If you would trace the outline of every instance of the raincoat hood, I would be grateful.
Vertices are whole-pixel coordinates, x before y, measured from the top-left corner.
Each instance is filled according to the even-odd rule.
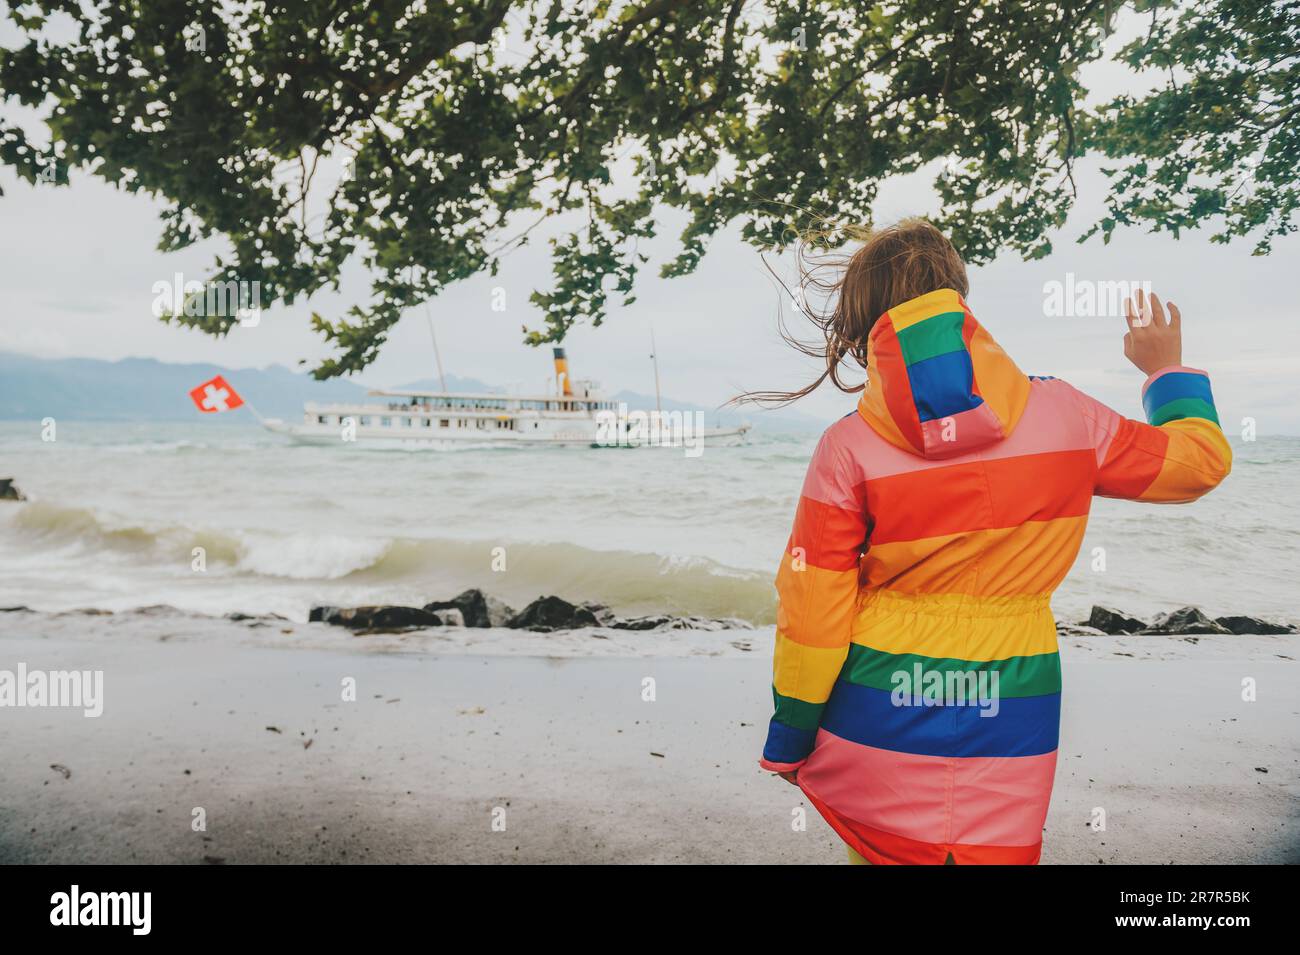
[[[953,289],[941,289],[910,300],[886,312],[875,324],[868,340],[868,382],[859,401],[858,412],[879,435],[895,445],[923,458],[945,458],[967,453],[995,443],[1010,435],[1019,421],[1029,396],[1030,381],[976,320],[961,295]]]

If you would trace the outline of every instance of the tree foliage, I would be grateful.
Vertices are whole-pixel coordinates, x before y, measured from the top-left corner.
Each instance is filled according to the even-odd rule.
[[[1008,248],[1030,258],[1047,254],[1047,231],[1062,224],[1074,196],[1071,162],[1091,147],[1117,159],[1103,232],[1138,221],[1177,232],[1219,215],[1225,237],[1261,230],[1261,249],[1290,226],[1295,203],[1296,4],[1213,0],[1183,14],[1165,2],[1136,2],[1151,31],[1122,52],[1135,71],[1159,67],[1169,80],[1149,96],[1125,96],[1090,114],[1081,109],[1080,67],[1098,57],[1118,3],[1107,0],[900,0],[879,4],[831,0],[553,0],[206,2],[187,0],[67,0],[18,5],[8,13],[22,41],[0,52],[0,92],[49,113],[50,146],[0,122],[0,159],[28,179],[65,181],[71,167],[164,200],[162,250],[175,250],[215,235],[230,242],[210,278],[260,283],[264,305],[338,285],[342,265],[355,257],[373,275],[370,299],[339,319],[312,318],[336,353],[314,371],[319,378],[354,372],[370,363],[401,314],[456,281],[497,267],[544,222],[566,224],[551,242],[553,285],[532,294],[545,325],[524,332],[528,343],[560,341],[576,321],[601,322],[613,300],[629,303],[644,257],[637,244],[655,235],[665,210],[679,209],[687,219],[664,277],[694,270],[713,235],[732,222],[759,249],[780,249],[809,229],[869,223],[881,180],[944,160],[935,182],[941,205],[933,217],[973,264]],[[173,317],[216,335],[229,331],[233,315]],[[316,176],[334,160],[347,160],[347,176]]]
[[[1297,189],[1300,149],[1300,3],[1253,0],[1220,0],[1189,5],[1175,16],[1161,16],[1160,5],[1148,5],[1150,30],[1123,50],[1120,57],[1133,68],[1158,68],[1168,76],[1162,87],[1146,97],[1122,95],[1092,116],[1088,144],[1110,157],[1127,159],[1125,165],[1107,170],[1112,182],[1107,215],[1089,234],[1100,230],[1107,240],[1117,226],[1139,223],[1176,235],[1211,219],[1218,223],[1213,242],[1259,233],[1254,252],[1265,255],[1275,237],[1296,231],[1292,222],[1300,197]]]

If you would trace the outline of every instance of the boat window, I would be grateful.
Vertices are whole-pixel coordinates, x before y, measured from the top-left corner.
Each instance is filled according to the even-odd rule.
[[[359,419],[359,424],[362,426],[371,426],[372,421],[370,416],[361,416]]]
[[[422,419],[422,427],[428,428],[432,427],[432,419],[427,417]]]
[[[449,419],[440,419],[439,423],[439,427],[445,428],[449,427]]]
[[[322,415],[317,415],[317,422],[320,424],[329,424],[328,416]]]
[[[390,427],[392,423],[392,419],[389,417],[381,417],[381,426],[386,427]]]

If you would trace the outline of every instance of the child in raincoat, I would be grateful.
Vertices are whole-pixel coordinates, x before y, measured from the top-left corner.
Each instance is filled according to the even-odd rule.
[[[1190,502],[1217,486],[1230,471],[1232,452],[1219,426],[1208,375],[1182,365],[1179,309],[1151,295],[1126,304],[1125,354],[1147,377],[1141,393],[1147,423],[1128,419],[1061,380],[1026,376],[971,312],[965,265],[945,237],[924,220],[907,220],[871,234],[837,278],[833,311],[822,319],[827,370],[797,398],[828,378],[847,392],[837,373],[842,359],[853,359],[867,372],[857,408],[826,430],[813,454],[777,580],[779,598],[773,680],[775,707],[760,765],[796,784],[847,844],[855,863],[1037,863],[1056,765],[1062,682],[1051,595],[1067,574],[1081,545],[1093,495],[1156,503]]]

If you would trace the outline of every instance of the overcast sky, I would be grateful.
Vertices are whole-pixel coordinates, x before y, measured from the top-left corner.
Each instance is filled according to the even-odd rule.
[[[1252,240],[1212,246],[1208,230],[1173,238],[1131,230],[1118,232],[1110,244],[1073,241],[1098,217],[1105,181],[1091,160],[1078,170],[1080,198],[1050,257],[1027,264],[1011,254],[971,272],[970,306],[1027,373],[1062,377],[1131,415],[1139,414],[1140,375],[1122,357],[1122,317],[1045,317],[1044,284],[1066,280],[1150,282],[1155,292],[1180,304],[1184,318],[1185,363],[1210,370],[1225,430],[1238,432],[1242,417],[1255,417],[1260,434],[1300,434],[1300,412],[1295,401],[1300,373],[1300,311],[1291,281],[1300,248],[1297,237],[1277,242],[1272,257],[1251,257]],[[310,310],[335,318],[369,294],[361,269],[349,269],[340,294],[324,293],[295,307],[268,309],[257,327],[237,329],[224,341],[165,325],[152,316],[153,284],[180,272],[188,279],[205,279],[220,244],[212,242],[170,256],[157,253],[160,203],[74,172],[70,187],[31,187],[0,169],[0,275],[6,305],[0,313],[0,349],[50,357],[152,357],[167,361],[209,361],[236,368],[314,362],[329,352],[307,327]],[[661,281],[656,268],[673,251],[672,229],[665,227],[641,276],[634,306],[613,310],[602,328],[578,328],[566,342],[573,376],[598,378],[607,390],[654,391],[648,348],[651,323],[657,336],[663,392],[677,399],[717,405],[740,390],[798,386],[815,374],[815,368],[781,341],[776,330],[778,295],[756,251],[737,240],[735,231],[717,237],[695,275]],[[541,316],[526,301],[531,290],[549,287],[549,264],[543,242],[514,253],[499,275],[462,282],[431,303],[446,371],[532,391],[550,378],[549,353],[522,346],[520,326],[541,327]],[[379,359],[360,379],[369,385],[391,385],[434,374],[424,310],[416,308],[396,328]],[[878,222],[934,208],[926,175],[887,183],[880,191]],[[795,407],[830,420],[852,408],[854,399],[826,387]],[[1102,63],[1084,77],[1098,96],[1133,82],[1124,68]],[[31,126],[29,114],[0,106],[0,116]],[[493,288],[505,288],[506,310],[492,310]]]

